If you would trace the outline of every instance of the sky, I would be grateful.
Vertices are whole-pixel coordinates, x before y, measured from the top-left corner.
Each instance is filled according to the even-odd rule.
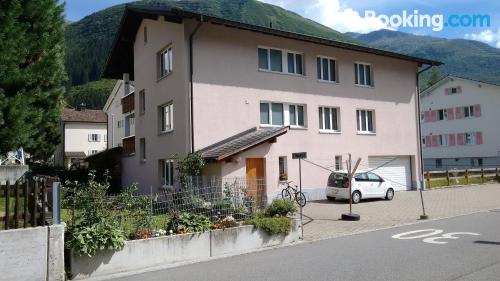
[[[403,1],[389,0],[373,0],[369,1],[353,0],[258,0],[260,1],[276,5],[318,22],[341,32],[353,32],[366,33],[385,28],[421,35],[449,38],[461,38],[475,40],[489,44],[494,47],[500,48],[500,1],[494,0],[410,0]],[[490,26],[455,26],[435,24],[428,27],[404,27],[398,24],[398,16],[401,20],[403,11],[414,16],[410,21],[424,15],[434,16],[443,14],[444,22],[454,16],[458,16],[467,23],[467,19],[471,19],[474,15],[489,16]],[[129,0],[66,0],[66,20],[76,21],[99,10],[121,3],[132,2]],[[373,11],[376,16],[385,15],[393,20],[394,25],[389,26],[379,17],[365,17],[365,11]]]

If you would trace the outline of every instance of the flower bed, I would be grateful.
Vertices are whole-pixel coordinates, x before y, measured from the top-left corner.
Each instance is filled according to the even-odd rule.
[[[222,229],[211,230],[196,234],[183,234],[147,239],[127,241],[121,250],[111,250],[99,251],[92,257],[71,254],[71,274],[74,279],[80,279],[133,271],[164,266],[181,262],[196,261],[207,259],[213,257],[229,255],[247,252],[269,247],[286,245],[298,242],[300,238],[300,224],[298,220],[292,219],[292,227],[288,235],[270,235],[266,231],[251,225]]]

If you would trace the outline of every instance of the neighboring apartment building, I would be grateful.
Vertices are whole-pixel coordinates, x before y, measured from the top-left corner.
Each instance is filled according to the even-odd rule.
[[[132,138],[135,133],[135,117],[133,104],[135,96],[133,84],[126,76],[124,80],[118,80],[109,96],[103,109],[107,116],[108,133],[107,148],[109,149],[123,145],[124,140]]]
[[[62,113],[60,127],[62,141],[56,150],[55,155],[55,165],[67,168],[69,168],[74,164],[78,164],[86,157],[106,149],[107,145],[107,119],[103,110],[91,110],[83,108],[73,109],[65,108]]]
[[[226,177],[261,177],[265,179],[268,200],[279,193],[278,181],[285,178],[298,183],[298,160],[292,160],[292,152],[307,152],[308,160],[331,169],[343,167],[349,153],[362,159],[360,169],[378,168],[376,172],[394,182],[397,190],[415,188],[421,180],[421,171],[417,100],[417,68],[424,64],[441,64],[436,62],[356,45],[333,41],[220,19],[182,11],[143,7],[139,9],[128,6],[106,68],[104,77],[119,79],[125,73],[130,76],[140,94],[135,96],[135,105],[140,109],[136,116],[134,149],[124,149],[130,157],[125,157],[123,163],[123,184],[138,182],[143,192],[173,185],[175,180],[175,154],[184,155],[193,151],[200,151],[208,162],[203,174],[207,176]],[[302,166],[302,182],[308,198],[323,198],[329,171],[304,162]]]
[[[447,76],[421,93],[421,101],[422,143],[425,170],[442,170],[455,168],[460,169],[484,167],[500,167],[500,127],[498,123],[500,119],[500,86],[455,76]]]

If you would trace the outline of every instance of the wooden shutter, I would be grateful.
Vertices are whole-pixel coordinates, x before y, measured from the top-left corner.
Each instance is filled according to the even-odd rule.
[[[432,110],[434,111],[431,111],[431,119],[434,123],[435,120],[436,122],[438,118],[437,114],[437,111],[436,110]]]
[[[448,120],[453,120],[454,118],[454,109],[452,108],[448,108],[447,110]]]
[[[457,119],[461,119],[462,117],[462,107],[456,107],[455,114],[455,118]]]
[[[445,88],[444,91],[446,96],[450,95],[450,88]]]
[[[480,104],[476,104],[475,106],[474,104],[474,116],[477,117],[481,117],[481,106]]]
[[[431,136],[426,136],[425,139],[426,147],[431,147],[432,145],[432,143]]]
[[[438,146],[438,135],[433,135],[432,138],[432,146],[434,147]]]
[[[431,112],[429,111],[425,111],[424,114],[424,122],[426,123],[431,121]]]
[[[464,145],[464,134],[462,133],[458,133],[457,136],[457,145]]]
[[[449,136],[449,142],[448,140],[449,146],[455,146],[455,136],[456,135],[452,134],[447,135]]]
[[[457,90],[457,94],[462,93],[462,87],[461,86],[457,86],[456,88]]]
[[[483,139],[482,132],[476,132],[476,144],[480,145],[483,144]]]

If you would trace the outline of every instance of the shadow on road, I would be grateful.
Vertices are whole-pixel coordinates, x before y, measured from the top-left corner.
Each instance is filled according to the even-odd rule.
[[[493,245],[499,245],[500,247],[500,242],[492,241],[475,241],[473,242],[478,244]]]

